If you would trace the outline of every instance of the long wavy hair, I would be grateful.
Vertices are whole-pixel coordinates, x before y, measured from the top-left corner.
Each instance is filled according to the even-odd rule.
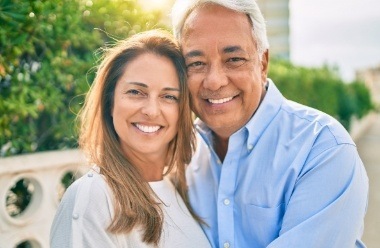
[[[94,81],[86,97],[84,105],[79,114],[79,145],[86,155],[90,163],[98,165],[113,193],[115,213],[108,230],[113,233],[128,233],[134,228],[138,226],[143,228],[143,242],[158,245],[161,236],[163,224],[163,215],[160,205],[160,201],[148,184],[143,178],[138,168],[132,164],[124,154],[119,143],[119,139],[114,127],[111,115],[114,99],[114,91],[117,82],[124,72],[126,65],[143,54],[150,53],[169,58],[175,67],[178,76],[180,90],[178,132],[169,145],[169,162],[164,173],[164,176],[170,173],[173,178],[174,185],[195,219],[201,221],[194,213],[191,208],[189,202],[185,177],[185,166],[190,162],[195,146],[195,139],[189,100],[189,93],[186,84],[186,72],[185,63],[178,44],[169,32],[158,30],[151,30],[134,35],[127,39],[120,41],[114,46],[105,50]]]

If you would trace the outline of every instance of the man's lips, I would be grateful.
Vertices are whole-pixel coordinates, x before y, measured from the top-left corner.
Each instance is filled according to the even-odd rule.
[[[231,101],[233,98],[234,97],[227,97],[229,98],[215,99],[206,99],[211,103],[216,104],[220,104]]]

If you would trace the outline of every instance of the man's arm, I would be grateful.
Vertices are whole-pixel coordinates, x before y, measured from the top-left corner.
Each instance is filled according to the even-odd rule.
[[[333,247],[341,248],[356,247],[364,247],[360,240],[363,231],[364,223],[364,218],[367,206],[368,188],[368,179],[362,162],[360,159],[355,146],[350,144],[341,144],[328,149],[322,152],[307,163],[297,181],[294,190],[286,208],[279,236],[267,247],[272,248],[280,248],[290,247],[294,248]]]

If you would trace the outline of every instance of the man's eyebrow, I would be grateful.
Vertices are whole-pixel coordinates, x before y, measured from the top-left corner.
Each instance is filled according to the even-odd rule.
[[[228,46],[224,48],[223,47],[223,52],[226,53],[240,52],[244,52],[244,51],[241,47],[241,46],[236,45],[238,46]],[[184,55],[185,58],[190,58],[203,56],[205,54],[202,51],[198,50],[194,50],[189,52]]]
[[[223,51],[225,53],[241,52],[245,52],[244,51],[240,46],[228,46],[224,48]]]
[[[202,52],[198,50],[195,50],[191,51],[185,54],[184,57],[187,58],[198,57],[203,55],[203,52]]]

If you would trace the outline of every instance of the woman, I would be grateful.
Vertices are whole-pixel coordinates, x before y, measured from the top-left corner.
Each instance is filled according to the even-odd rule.
[[[51,247],[209,247],[209,243],[196,220],[201,221],[190,208],[185,181],[185,164],[190,161],[194,146],[194,138],[188,92],[186,85],[186,72],[184,62],[177,44],[169,33],[155,30],[141,33],[121,42],[106,52],[79,116],[80,125],[79,145],[86,155],[90,163],[95,165],[92,171],[78,180],[69,187],[60,204],[51,229]],[[167,177],[170,172],[173,176],[175,187]]]

